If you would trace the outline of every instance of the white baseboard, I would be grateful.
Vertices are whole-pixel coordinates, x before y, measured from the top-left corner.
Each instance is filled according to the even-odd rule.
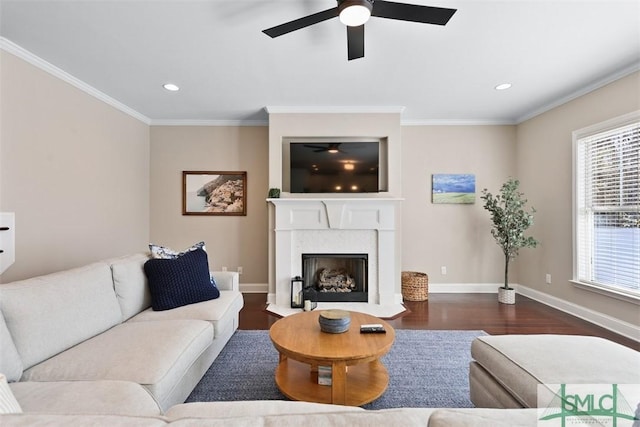
[[[266,283],[240,283],[239,288],[240,288],[240,292],[245,293],[267,293],[268,291],[268,284]]]
[[[640,342],[640,328],[632,324],[612,317],[570,302],[519,284],[516,288],[518,293],[529,298],[592,323],[631,339]]]
[[[429,283],[428,288],[428,293],[497,293],[501,284],[497,283]]]

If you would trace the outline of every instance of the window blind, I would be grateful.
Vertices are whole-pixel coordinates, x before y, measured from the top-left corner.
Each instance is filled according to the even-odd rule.
[[[576,207],[577,280],[581,282],[620,289],[640,295],[640,122],[635,122],[624,126],[583,137],[577,140]]]

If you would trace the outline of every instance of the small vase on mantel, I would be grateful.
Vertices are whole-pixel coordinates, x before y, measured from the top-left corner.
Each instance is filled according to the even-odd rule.
[[[280,193],[281,193],[279,188],[270,188],[268,192],[268,198],[280,198]]]
[[[499,287],[498,292],[498,300],[500,303],[507,304],[515,304],[515,289],[511,288]]]

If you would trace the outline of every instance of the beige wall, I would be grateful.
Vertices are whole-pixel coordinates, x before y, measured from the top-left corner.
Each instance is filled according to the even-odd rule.
[[[443,284],[454,289],[456,284],[502,283],[504,264],[501,251],[490,235],[489,217],[482,207],[480,192],[483,188],[490,188],[494,193],[508,176],[515,176],[516,140],[515,126],[403,126],[402,131],[402,163],[403,201],[402,270],[427,272],[431,283]],[[471,173],[476,175],[476,203],[465,205],[431,203],[431,175],[437,173]],[[515,268],[510,277],[511,282],[517,283],[517,272]],[[441,275],[441,266],[447,267],[447,275]]]
[[[597,90],[518,125],[517,170],[523,184],[522,188],[538,211],[533,231],[542,243],[538,249],[524,251],[518,262],[520,270],[520,284],[636,325],[640,325],[640,310],[637,305],[576,288],[569,281],[572,277],[572,132],[579,129],[640,109],[640,73],[637,72]],[[552,274],[552,285],[545,284],[545,273]]]
[[[144,250],[149,234],[149,129],[147,125],[111,107],[45,72],[6,52],[0,51],[1,74],[0,147],[0,210],[16,213],[16,262],[0,278],[5,282],[64,269],[100,259]]]
[[[151,126],[151,242],[180,249],[202,240],[205,241],[211,269],[219,270],[224,265],[230,270],[235,270],[242,265],[244,272],[240,279],[242,285],[257,283],[264,285],[267,281],[267,210],[266,201],[268,190],[268,127],[205,127]],[[247,216],[182,216],[182,171],[247,171]]]

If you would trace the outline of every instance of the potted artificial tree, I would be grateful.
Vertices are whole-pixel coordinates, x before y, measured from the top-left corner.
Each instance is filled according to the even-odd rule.
[[[498,300],[502,303],[515,304],[515,290],[509,286],[508,278],[509,268],[509,262],[517,256],[520,248],[531,247],[536,247],[539,242],[532,237],[523,236],[525,232],[533,223],[533,215],[536,210],[532,207],[528,213],[525,209],[527,200],[523,198],[524,194],[519,191],[519,180],[510,177],[502,186],[498,195],[494,196],[485,188],[481,197],[484,201],[484,208],[491,214],[492,226],[491,233],[502,250],[505,258],[504,285],[499,288]]]

